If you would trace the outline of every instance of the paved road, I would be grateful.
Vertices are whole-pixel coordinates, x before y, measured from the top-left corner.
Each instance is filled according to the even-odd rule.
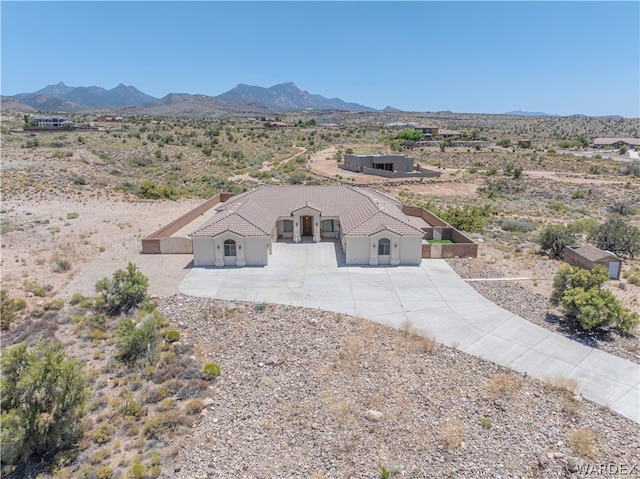
[[[578,382],[578,391],[586,398],[606,406],[640,424],[640,365],[581,344],[549,331],[503,309],[480,295],[455,273],[444,260],[424,260],[420,266],[379,267],[345,266],[344,256],[335,242],[293,244],[275,243],[269,266],[238,268],[194,268],[180,285],[180,291],[188,295],[220,299],[288,304],[348,314],[400,328],[409,321],[414,327],[428,331],[441,343],[543,380],[555,375],[571,376]]]

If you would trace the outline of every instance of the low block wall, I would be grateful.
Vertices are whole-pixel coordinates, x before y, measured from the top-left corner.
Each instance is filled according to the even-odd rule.
[[[449,240],[454,243],[449,244],[422,244],[422,258],[434,258],[477,257],[478,245],[473,240],[432,213],[425,209],[413,206],[403,205],[402,210],[406,215],[420,217],[432,227],[422,228],[424,232],[424,239],[429,240]]]
[[[227,193],[218,193],[218,194],[166,225],[162,227],[148,236],[142,239],[142,254],[187,254],[192,252],[191,240],[187,238],[171,238],[171,235],[175,233],[215,206],[217,204],[226,201],[236,195]]]
[[[426,170],[422,171],[406,172],[396,172],[384,170],[373,168],[364,167],[362,173],[365,174],[389,178],[416,178],[435,177],[439,177],[441,174],[438,172]]]

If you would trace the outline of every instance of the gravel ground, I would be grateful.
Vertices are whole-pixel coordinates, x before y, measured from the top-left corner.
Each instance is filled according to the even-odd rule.
[[[636,363],[640,363],[640,338],[635,334],[629,334],[621,335],[616,332],[604,331],[597,333],[587,333],[576,328],[574,323],[564,320],[561,311],[552,308],[545,296],[536,293],[513,281],[474,281],[469,283],[476,291],[491,301],[507,310],[524,318],[531,322],[567,337],[617,356],[627,359]],[[504,277],[504,275],[489,266],[485,266],[481,269],[473,268],[470,259],[451,259],[447,261],[457,274],[466,279]]]
[[[433,478],[584,477],[590,464],[612,464],[620,470],[640,467],[639,425],[602,407],[554,387],[412,334],[341,314],[278,305],[231,303],[176,295],[158,300],[161,312],[184,333],[182,340],[196,343],[195,351],[203,362],[216,361],[222,368],[222,376],[211,386],[209,405],[195,423],[192,436],[183,439],[173,478],[193,479],[214,477],[235,478],[300,477],[382,478],[382,466],[394,477]]]

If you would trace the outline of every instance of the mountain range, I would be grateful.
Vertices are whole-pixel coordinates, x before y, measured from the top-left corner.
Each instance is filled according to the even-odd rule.
[[[260,116],[279,111],[312,110],[360,112],[405,113],[391,106],[379,110],[356,103],[344,101],[338,98],[327,98],[318,94],[312,94],[299,88],[292,82],[281,83],[267,88],[240,83],[232,89],[217,96],[183,93],[170,93],[159,99],[142,92],[133,86],[127,86],[122,83],[109,90],[98,86],[82,87],[74,87],[61,83],[47,86],[33,93],[22,93],[11,96],[2,96],[0,104],[3,110],[21,111],[64,112],[77,112],[91,110],[117,110],[126,108],[128,114],[168,115],[210,117],[258,115]],[[505,115],[535,117],[560,116],[541,112],[532,112],[517,110],[504,113]],[[598,118],[623,118],[616,115],[598,116]],[[575,114],[567,116],[584,117],[588,115]]]
[[[239,84],[234,88],[218,96],[196,95],[185,93],[171,93],[161,98],[156,98],[142,92],[134,87],[121,84],[110,90],[98,86],[84,87],[71,87],[61,82],[54,85],[49,85],[33,93],[21,93],[7,98],[17,100],[26,105],[40,111],[73,112],[96,109],[114,109],[128,107],[157,110],[167,106],[185,103],[196,107],[200,104],[217,107],[222,110],[279,111],[309,109],[320,110],[358,111],[375,112],[376,109],[355,103],[346,102],[338,98],[326,98],[318,94],[312,94],[299,88],[292,82],[279,84],[268,88],[243,84]]]

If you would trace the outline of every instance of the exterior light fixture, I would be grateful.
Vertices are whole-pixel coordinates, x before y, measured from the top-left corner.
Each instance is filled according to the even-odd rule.
[[[373,244],[373,249],[377,248],[376,247],[376,244]]]
[[[241,250],[242,248],[242,246],[240,245],[238,245],[238,249]]]
[[[218,251],[220,249],[220,245],[218,243],[217,247]]]
[[[394,248],[397,248],[397,244],[394,244]]]

